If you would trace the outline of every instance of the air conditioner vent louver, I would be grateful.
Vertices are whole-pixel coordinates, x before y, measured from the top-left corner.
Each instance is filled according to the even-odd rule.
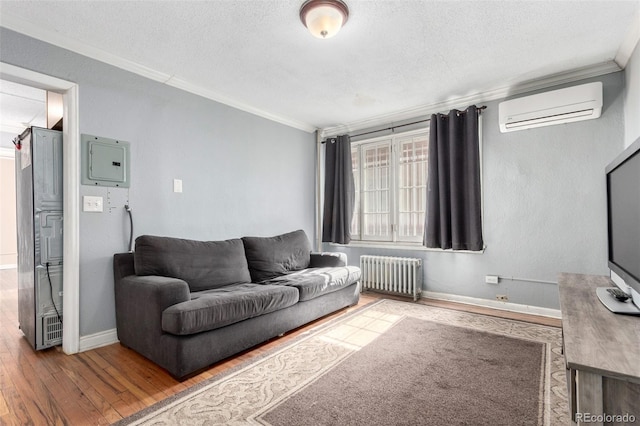
[[[552,91],[501,102],[499,106],[499,123],[501,132],[507,132],[597,118],[601,115],[603,101],[602,82],[596,82]]]

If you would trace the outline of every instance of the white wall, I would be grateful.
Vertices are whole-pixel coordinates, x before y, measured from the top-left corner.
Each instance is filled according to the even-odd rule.
[[[115,328],[112,259],[114,253],[127,251],[129,227],[124,205],[127,200],[133,209],[135,235],[150,234],[207,240],[217,240],[252,235],[272,235],[303,228],[312,240],[314,233],[314,202],[315,136],[182,91],[5,29],[0,27],[0,61],[77,83],[79,87],[79,125],[81,133],[128,141],[131,145],[131,189],[80,186],[80,195],[103,196],[104,213],[80,213],[80,336],[88,336]],[[172,193],[173,178],[183,179],[184,193]]]
[[[495,300],[496,294],[506,294],[513,303],[555,309],[559,308],[557,285],[537,282],[533,280],[556,282],[558,272],[570,272],[607,275],[606,202],[604,168],[624,147],[623,103],[624,74],[619,72],[594,79],[571,83],[575,85],[593,81],[602,81],[604,88],[604,110],[599,119],[501,134],[498,125],[498,101],[488,102],[483,115],[483,145],[484,238],[487,249],[483,254],[362,248],[350,248],[325,245],[327,249],[347,252],[350,264],[357,264],[360,254],[378,254],[424,258],[424,290],[483,299]],[[503,280],[497,285],[485,284],[484,279],[487,274],[526,279],[522,281]]]
[[[15,180],[15,161],[13,156],[5,155],[0,149],[0,253],[0,268],[5,267],[14,267],[17,263],[17,245],[16,222],[16,203]]]

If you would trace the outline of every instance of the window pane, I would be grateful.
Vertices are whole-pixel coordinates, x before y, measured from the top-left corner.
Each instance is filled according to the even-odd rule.
[[[388,189],[389,187],[389,167],[382,167],[379,169],[379,173],[380,179],[379,178],[380,184],[379,189]]]
[[[427,165],[428,140],[426,135],[419,136],[405,139],[400,142],[401,157],[399,166],[400,182],[398,195],[399,199],[398,219],[399,223],[398,230],[398,240],[409,241],[417,241],[422,239],[424,226],[425,202],[425,196],[427,175],[426,171]]]
[[[367,213],[376,212],[377,203],[376,196],[377,194],[374,192],[368,191],[363,193],[364,199],[364,211],[365,215]]]
[[[423,233],[426,198],[428,143],[428,132],[409,136],[395,135],[389,139],[361,143],[354,148],[353,170],[357,204],[354,210],[355,214],[352,223],[352,235],[358,235],[354,239],[377,241],[421,241]],[[393,220],[397,220],[396,227],[392,226]]]
[[[363,210],[362,214],[364,225],[361,238],[371,240],[389,240],[391,236],[390,231],[390,195],[391,147],[390,142],[385,142],[362,146],[365,161],[363,165],[363,170],[365,177],[365,186],[360,193],[363,198]]]
[[[355,148],[351,150],[352,158],[352,164],[355,194],[353,215],[351,225],[351,231],[352,239],[356,240],[360,239],[360,169],[359,165],[360,161],[359,156],[359,150]]]
[[[380,192],[380,199],[381,199],[379,207],[379,211],[385,213],[383,212],[387,212],[390,210],[389,205],[389,200],[388,193],[389,192],[385,191],[384,192]]]

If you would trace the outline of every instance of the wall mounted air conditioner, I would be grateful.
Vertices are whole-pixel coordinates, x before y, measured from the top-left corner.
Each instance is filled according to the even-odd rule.
[[[595,82],[513,99],[499,103],[499,124],[501,133],[584,120],[593,119],[600,117],[603,103],[603,89],[602,82]]]

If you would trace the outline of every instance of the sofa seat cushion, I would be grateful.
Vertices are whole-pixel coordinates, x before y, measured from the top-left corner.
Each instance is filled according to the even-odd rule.
[[[307,236],[303,230],[299,230],[272,237],[242,237],[250,274],[253,282],[261,282],[290,272],[304,269],[309,267],[311,251],[311,245]]]
[[[186,281],[191,292],[206,290],[241,283],[249,283],[251,279],[242,241],[238,239],[222,241],[200,241],[157,236],[143,235],[136,239],[134,258],[135,262],[135,271],[137,275],[157,275],[177,278]]]
[[[248,283],[235,285],[194,293],[191,300],[173,305],[164,310],[162,314],[162,328],[165,332],[177,335],[188,335],[219,328],[247,319],[279,310],[296,304],[299,299],[297,289],[284,286],[252,284]]]
[[[311,268],[294,272],[266,281],[270,285],[280,285],[294,287],[299,291],[299,301],[305,301],[310,300],[325,294],[331,293],[346,287],[358,281],[361,276],[360,268],[353,266],[338,267]]]

